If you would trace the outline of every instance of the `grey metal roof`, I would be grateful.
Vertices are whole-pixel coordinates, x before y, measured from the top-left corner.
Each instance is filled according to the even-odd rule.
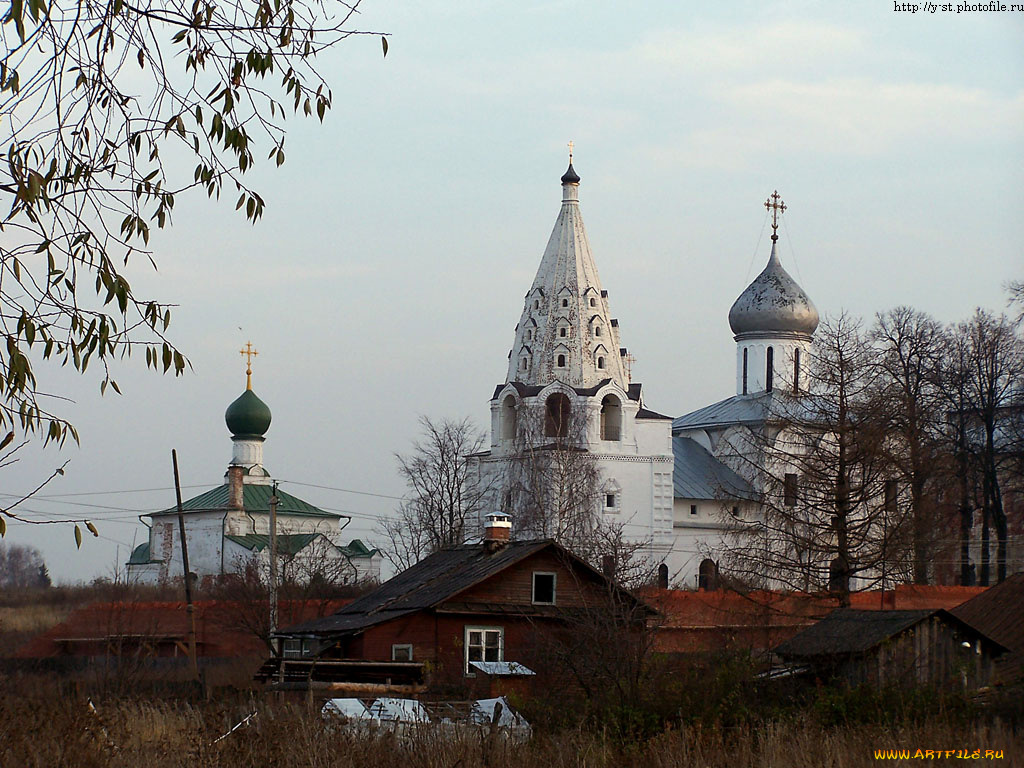
[[[673,432],[681,429],[700,428],[712,426],[724,426],[732,424],[750,424],[763,422],[772,412],[772,403],[774,399],[774,393],[761,392],[753,395],[736,395],[699,409],[679,417],[673,421]]]
[[[674,469],[673,474],[674,498],[703,499],[716,499],[731,498],[754,499],[756,494],[750,484],[742,477],[719,460],[693,439],[675,435],[673,439]]]

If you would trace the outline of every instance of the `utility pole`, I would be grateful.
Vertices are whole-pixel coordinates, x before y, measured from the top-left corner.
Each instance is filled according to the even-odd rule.
[[[270,516],[269,524],[270,528],[270,542],[269,546],[270,552],[270,635],[273,636],[277,629],[278,611],[277,535],[277,508],[279,501],[277,494],[278,482],[274,481],[272,494],[269,500]]]
[[[176,450],[172,449],[172,458],[174,481],[176,494],[180,541],[184,573],[184,582],[186,601],[186,612],[188,619],[189,629],[188,647],[193,673],[198,681],[199,677],[196,649],[196,632],[191,580],[182,503]]]

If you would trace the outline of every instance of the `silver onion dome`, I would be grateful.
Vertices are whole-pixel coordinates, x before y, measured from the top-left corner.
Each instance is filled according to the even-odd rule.
[[[729,310],[729,323],[736,336],[751,334],[765,335],[779,333],[812,336],[819,322],[818,311],[808,296],[785,270],[778,259],[774,241],[768,265],[740,295]]]

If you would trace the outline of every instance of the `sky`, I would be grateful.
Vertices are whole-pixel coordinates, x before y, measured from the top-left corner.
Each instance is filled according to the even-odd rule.
[[[6,541],[38,547],[59,583],[113,577],[147,534],[137,515],[173,506],[171,450],[176,448],[186,497],[220,484],[232,451],[223,411],[245,388],[244,342],[255,345],[253,388],[274,413],[264,450],[266,466],[286,490],[324,508],[353,515],[345,535],[375,542],[374,521],[393,512],[404,490],[394,459],[416,440],[420,415],[489,422],[488,398],[504,377],[517,320],[559,209],[569,140],[574,141],[582,211],[597,265],[648,408],[675,416],[734,394],[735,351],[726,316],[733,301],[762,268],[770,251],[764,200],[777,188],[788,206],[779,232],[781,261],[825,315],[845,311],[864,318],[906,304],[948,323],[965,319],[979,306],[1002,312],[1007,281],[1024,277],[1024,12],[900,12],[889,2],[659,2],[431,0],[400,4],[363,0],[357,28],[391,34],[386,59],[376,36],[350,38],[318,59],[335,97],[325,122],[292,119],[282,168],[259,167],[249,175],[268,205],[255,227],[233,211],[233,199],[216,205],[201,196],[177,200],[173,228],[152,238],[157,272],[140,261],[128,267],[135,293],[175,304],[170,336],[192,363],[185,377],[159,376],[134,358],[113,370],[123,395],[98,393],[99,378],[41,366],[43,387],[70,400],[54,404],[79,428],[80,445],[25,446],[18,462],[0,469],[0,494],[25,494],[67,461],[63,474],[21,506],[39,521],[90,516],[101,535],[76,548],[71,526],[9,524]]]

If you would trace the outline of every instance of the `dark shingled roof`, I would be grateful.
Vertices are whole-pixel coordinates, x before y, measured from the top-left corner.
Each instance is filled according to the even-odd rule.
[[[183,512],[224,510],[229,508],[229,486],[225,484],[182,502]],[[277,494],[279,501],[277,511],[278,515],[307,516],[329,518],[339,518],[345,516],[324,511],[301,499],[278,489]],[[243,504],[246,512],[269,512],[269,500],[274,491],[272,485],[254,484],[243,484]],[[174,507],[150,514],[175,514],[178,508]]]
[[[948,622],[964,627],[976,635],[983,634],[946,610],[893,610],[877,611],[871,610],[837,609],[823,619],[776,647],[775,652],[784,657],[793,659],[858,654],[868,651],[888,639],[933,616],[937,616]]]
[[[1011,576],[1001,583],[991,587],[968,601],[950,610],[953,615],[1007,648],[1011,652],[1003,662],[1005,674],[1012,678],[1024,678],[1024,571]]]
[[[552,540],[514,541],[492,553],[487,552],[481,544],[469,544],[436,552],[396,575],[376,589],[354,601],[335,614],[284,629],[280,634],[340,634],[354,632],[417,611],[432,608],[526,557],[549,547],[558,547]]]

